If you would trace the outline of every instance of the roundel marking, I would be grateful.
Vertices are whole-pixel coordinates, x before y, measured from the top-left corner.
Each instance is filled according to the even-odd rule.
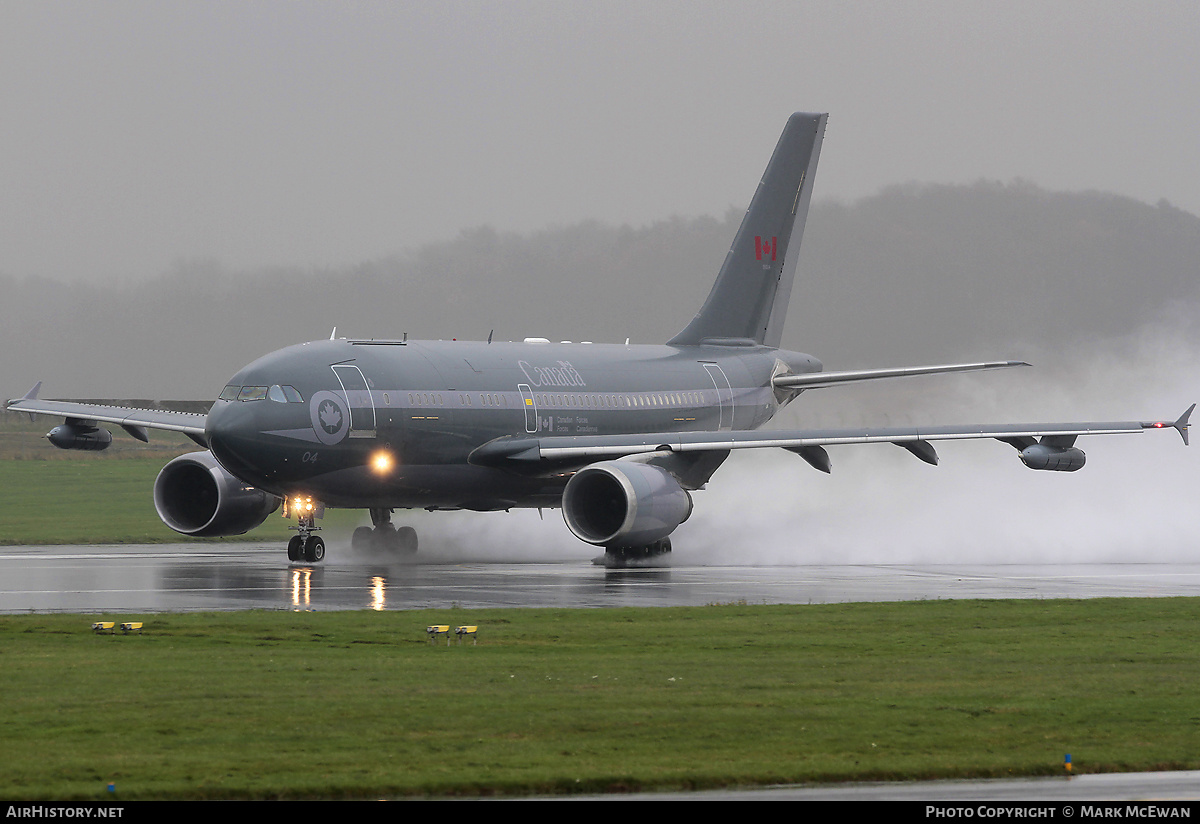
[[[310,401],[310,415],[313,429],[318,439],[323,443],[329,445],[336,444],[345,438],[349,425],[349,413],[343,398],[335,392],[323,390],[314,393]]]

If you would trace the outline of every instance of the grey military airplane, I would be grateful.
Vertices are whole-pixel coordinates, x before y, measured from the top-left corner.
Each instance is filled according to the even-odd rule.
[[[1174,428],[1187,444],[1191,407],[1175,420],[762,431],[778,410],[808,390],[870,380],[1026,366],[1017,360],[828,373],[814,356],[779,349],[827,115],[800,113],[791,115],[706,301],[689,324],[664,345],[553,343],[541,338],[509,343],[335,338],[290,346],[254,361],[232,377],[206,415],[38,399],[40,383],[6,408],[66,419],[46,437],[64,449],[104,449],[113,438],[99,423],[113,424],[144,441],[149,428],[182,432],[204,449],[169,461],[154,482],[156,512],[171,529],[191,537],[234,535],[256,528],[277,508],[298,522],[287,550],[290,561],[319,562],[326,553],[317,523],[327,507],[368,509],[373,525],[356,530],[351,546],[401,554],[416,551],[416,533],[392,523],[394,509],[495,511],[516,508],[561,508],[568,529],[583,542],[605,548],[605,562],[616,566],[669,553],[671,533],[692,514],[692,492],[702,488],[734,449],[775,447],[794,452],[819,471],[830,472],[829,445],[891,442],[936,465],[935,440],[995,439],[1017,448],[1021,462],[1033,470],[1076,471],[1086,459],[1075,443],[1080,436]]]

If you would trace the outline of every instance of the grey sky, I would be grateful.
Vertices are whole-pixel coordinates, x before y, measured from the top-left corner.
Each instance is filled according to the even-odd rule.
[[[639,224],[674,215],[718,214],[746,203],[788,113],[797,109],[831,111],[817,197],[856,198],[904,181],[960,182],[1021,177],[1053,190],[1105,189],[1200,213],[1200,163],[1194,158],[1200,127],[1200,5],[1193,2],[623,2],[592,3],[32,2],[0,1],[0,274],[96,280],[154,277],[180,259],[213,258],[230,268],[351,263],[442,238],[479,223],[521,231],[587,219]]]

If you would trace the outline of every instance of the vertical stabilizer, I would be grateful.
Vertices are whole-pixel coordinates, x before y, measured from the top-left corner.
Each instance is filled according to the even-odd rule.
[[[795,113],[789,119],[713,287],[701,310],[683,331],[667,342],[672,345],[697,345],[708,339],[751,339],[760,344],[779,347],[826,122],[827,114]]]

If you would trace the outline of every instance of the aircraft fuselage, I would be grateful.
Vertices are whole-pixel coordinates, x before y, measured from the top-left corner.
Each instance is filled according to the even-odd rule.
[[[792,374],[819,371],[822,365],[813,357],[756,345],[672,346],[564,343],[494,343],[455,341],[364,341],[328,340],[290,347],[260,358],[236,374],[209,414],[206,433],[213,452],[223,467],[248,484],[280,496],[304,492],[331,506],[463,508],[480,510],[559,506],[568,473],[514,477],[514,472],[470,463],[471,452],[500,438],[754,429],[769,421],[779,407],[770,379],[780,360]]]

